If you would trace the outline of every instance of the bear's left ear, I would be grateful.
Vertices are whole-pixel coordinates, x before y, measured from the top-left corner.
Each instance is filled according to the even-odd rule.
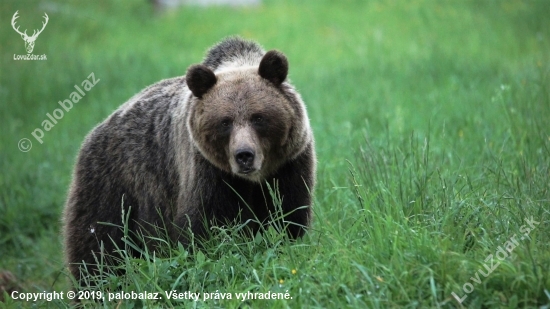
[[[186,82],[188,87],[195,96],[199,98],[215,85],[217,81],[215,74],[207,67],[203,65],[193,65],[187,70],[186,77]]]
[[[286,56],[280,52],[273,50],[271,50],[264,55],[260,63],[259,68],[259,75],[272,83],[276,86],[278,86],[286,79],[288,72],[288,62]]]

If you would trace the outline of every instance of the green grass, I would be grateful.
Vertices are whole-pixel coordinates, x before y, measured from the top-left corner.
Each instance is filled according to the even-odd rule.
[[[266,1],[262,6],[240,9],[187,7],[156,17],[144,1],[7,1],[0,2],[0,111],[0,271],[12,272],[18,292],[70,291],[62,256],[60,218],[75,158],[85,134],[140,89],[164,78],[183,75],[188,66],[201,60],[207,47],[234,33],[259,42],[267,49],[281,49],[290,59],[290,77],[305,100],[314,131],[319,162],[312,229],[301,241],[290,243],[274,229],[252,239],[239,236],[236,227],[214,231],[213,239],[193,254],[176,245],[164,248],[161,255],[145,252],[149,259],[124,258],[121,266],[128,275],[102,277],[98,288],[105,293],[116,287],[135,292],[262,293],[287,291],[293,299],[281,300],[229,300],[201,300],[108,301],[102,307],[218,307],[423,308],[549,308],[550,304],[550,180],[550,18],[550,7],[546,1],[351,1]],[[31,134],[47,117],[92,71],[101,81],[45,135],[40,145]],[[40,28],[44,11],[49,14],[49,24],[37,39],[34,54],[47,54],[48,61],[15,61],[12,54],[25,54],[24,43],[8,24],[17,9],[21,28]],[[514,236],[519,245],[486,277],[485,260]],[[67,301],[24,302],[7,298],[0,308],[71,306]],[[18,151],[18,140],[28,137],[34,145],[28,153]],[[523,241],[525,218],[540,222]],[[468,296],[461,305],[452,295]]]

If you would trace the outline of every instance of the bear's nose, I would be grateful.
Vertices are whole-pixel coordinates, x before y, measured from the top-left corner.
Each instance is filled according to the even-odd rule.
[[[249,170],[252,166],[254,161],[254,157],[255,155],[253,151],[249,149],[243,149],[236,152],[235,158],[237,162],[242,169]]]

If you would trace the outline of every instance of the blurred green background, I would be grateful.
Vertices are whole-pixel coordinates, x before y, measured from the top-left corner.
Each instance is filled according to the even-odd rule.
[[[298,300],[280,306],[343,307],[349,306],[390,307],[461,307],[450,293],[465,294],[461,289],[489,255],[519,229],[527,217],[541,222],[529,241],[513,252],[518,255],[477,286],[463,306],[480,307],[548,306],[550,301],[549,209],[550,143],[550,3],[544,0],[452,1],[363,1],[345,0],[263,1],[260,5],[245,7],[217,6],[182,6],[159,14],[148,1],[25,1],[3,0],[0,6],[0,270],[14,275],[6,284],[28,291],[67,290],[60,234],[60,218],[77,151],[86,133],[139,90],[161,79],[184,75],[188,66],[202,61],[207,48],[231,34],[258,41],[265,49],[280,49],[290,60],[290,78],[305,100],[315,135],[319,162],[316,195],[316,217],[310,237],[303,242],[316,248],[297,256],[309,276],[288,285]],[[52,113],[92,72],[99,81],[50,131],[45,131],[42,145],[30,134]],[[14,61],[14,55],[26,55],[24,43],[9,23],[17,10],[20,30],[40,29],[46,12],[50,21],[36,40],[33,54],[48,56],[46,61]],[[28,138],[33,146],[27,153],[17,149],[20,139]]]

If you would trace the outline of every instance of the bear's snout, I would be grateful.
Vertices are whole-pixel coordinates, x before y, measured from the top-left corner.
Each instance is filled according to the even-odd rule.
[[[254,181],[259,181],[264,161],[264,156],[258,137],[250,126],[244,125],[246,126],[236,126],[233,131],[230,139],[228,156],[230,163],[232,173]]]
[[[238,164],[240,169],[240,173],[247,174],[253,171],[253,166],[255,155],[254,151],[251,149],[241,149],[237,151],[235,155],[235,159]]]

